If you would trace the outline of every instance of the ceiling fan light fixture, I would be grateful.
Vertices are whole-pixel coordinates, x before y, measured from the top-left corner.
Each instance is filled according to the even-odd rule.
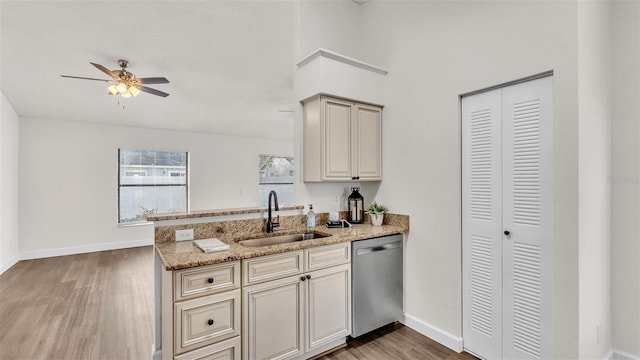
[[[140,92],[140,90],[134,86],[131,86],[128,91],[132,96],[137,96]]]
[[[118,93],[123,94],[127,92],[128,88],[128,87],[125,83],[121,82],[116,85],[117,92],[120,92]]]
[[[108,90],[111,95],[115,95],[119,93],[118,92],[117,88],[115,84],[114,84],[110,86],[109,85]]]
[[[104,66],[96,63],[91,62],[89,63],[112,78],[110,80],[66,75],[61,75],[62,77],[106,82],[110,84],[107,88],[110,95],[120,95],[126,98],[136,96],[141,92],[145,92],[156,96],[167,97],[169,94],[141,84],[161,84],[170,83],[165,77],[158,77],[136,78],[133,73],[126,71],[129,64],[127,60],[119,60],[117,64],[122,68],[118,70],[110,70]]]

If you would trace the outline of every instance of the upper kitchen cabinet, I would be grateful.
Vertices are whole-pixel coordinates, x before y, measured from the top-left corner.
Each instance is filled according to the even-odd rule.
[[[382,111],[381,107],[333,97],[319,95],[310,98],[303,102],[303,157],[304,181],[311,182],[360,180],[361,181],[380,181],[382,177]]]
[[[324,49],[318,49],[297,63],[294,79],[295,96],[303,103],[303,173],[305,182],[320,182],[356,180],[365,181],[378,181],[382,180],[381,153],[382,149],[381,142],[381,107],[369,104],[384,104],[385,78],[388,72],[376,66]]]

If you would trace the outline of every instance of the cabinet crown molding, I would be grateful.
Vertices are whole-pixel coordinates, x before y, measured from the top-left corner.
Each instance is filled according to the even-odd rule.
[[[321,48],[319,48],[301,60],[295,65],[298,67],[302,67],[318,57],[323,57],[347,64],[353,66],[376,73],[383,75],[387,75],[388,71],[384,69],[347,56],[328,50]]]
[[[298,63],[294,75],[294,95],[297,100],[306,99],[317,94],[332,94],[341,98],[356,99],[363,102],[377,104],[383,104],[385,100],[385,83],[387,71],[383,69],[349,57],[324,49],[318,49]]]

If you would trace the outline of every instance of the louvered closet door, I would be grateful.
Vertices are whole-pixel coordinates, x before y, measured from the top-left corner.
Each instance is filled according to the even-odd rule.
[[[527,359],[552,358],[552,332],[551,295],[553,283],[552,252],[553,220],[552,152],[553,130],[552,77],[547,77],[504,88],[502,97],[503,117],[503,226],[510,236],[504,236],[503,247],[504,331],[503,358],[508,359]]]
[[[552,332],[551,295],[553,284],[552,252],[553,234],[552,140],[553,130],[552,77],[546,77],[462,98],[462,229],[463,251],[463,336],[465,349],[486,359],[544,359],[552,357]]]
[[[488,359],[499,359],[502,355],[502,273],[501,232],[502,228],[501,193],[502,189],[501,156],[501,89],[474,95],[462,99],[462,164],[463,270],[463,333],[465,349]]]

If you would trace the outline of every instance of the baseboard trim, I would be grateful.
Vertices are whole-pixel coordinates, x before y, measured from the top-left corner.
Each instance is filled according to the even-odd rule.
[[[611,349],[603,356],[602,360],[613,360],[613,349]]]
[[[640,360],[640,356],[631,354],[626,352],[614,349],[610,351],[610,355],[609,360]]]
[[[459,353],[463,351],[463,339],[453,335],[439,328],[429,324],[405,312],[403,324],[413,329],[450,349]]]
[[[0,263],[0,275],[4,273],[5,271],[9,269],[14,265],[20,260],[20,254],[14,254],[16,255],[12,256],[9,260],[4,263]]]
[[[61,256],[95,252],[137,247],[153,245],[153,239],[139,239],[141,240],[136,240],[117,242],[104,243],[88,245],[50,249],[21,252],[19,256],[19,260],[26,260]]]

